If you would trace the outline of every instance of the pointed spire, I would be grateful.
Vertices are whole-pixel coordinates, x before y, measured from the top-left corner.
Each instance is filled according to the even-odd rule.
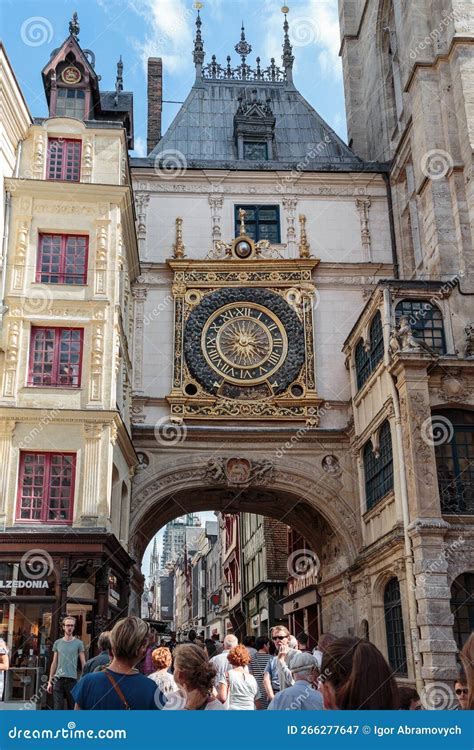
[[[80,28],[78,20],[78,15],[76,11],[74,11],[71,21],[69,23],[69,31],[70,35],[74,37],[76,41],[80,41],[78,36],[80,32]]]
[[[200,16],[200,10],[204,5],[200,2],[196,2],[193,7],[198,10],[195,24],[196,26],[196,34],[194,43],[193,58],[196,70],[196,78],[198,79],[202,77],[202,68],[205,55],[203,47],[203,42],[201,34],[201,30],[202,22]]]
[[[289,84],[293,83],[292,72],[294,57],[292,53],[292,46],[289,37],[289,26],[287,18],[289,11],[288,6],[284,6],[280,9],[284,15],[284,25],[283,23],[284,37],[282,60],[286,75],[286,79]]]
[[[116,98],[120,92],[123,91],[123,65],[122,58],[121,55],[117,64],[117,73],[115,86]]]

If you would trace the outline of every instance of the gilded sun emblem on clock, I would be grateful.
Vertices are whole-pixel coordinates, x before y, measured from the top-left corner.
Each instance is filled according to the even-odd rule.
[[[209,365],[229,382],[240,384],[251,383],[256,384],[270,378],[281,365],[286,355],[287,347],[287,336],[283,324],[273,312],[260,305],[249,303],[241,305],[230,304],[221,308],[211,315],[203,329],[202,338],[202,347]]]

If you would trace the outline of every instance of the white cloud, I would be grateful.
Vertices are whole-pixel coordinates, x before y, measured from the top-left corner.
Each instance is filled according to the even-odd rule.
[[[134,142],[134,149],[132,153],[133,157],[143,157],[147,155],[145,138],[141,137],[135,137]]]
[[[192,51],[195,11],[189,7],[181,0],[129,0],[129,7],[145,19],[148,32],[144,39],[135,40],[134,44],[141,58],[143,66],[146,70],[148,57],[162,57],[164,66],[168,72],[173,73],[179,72],[189,67],[190,57]]]
[[[337,0],[306,0],[291,7],[288,17],[290,38],[295,58],[295,69],[297,69],[299,55],[303,54],[305,47],[318,60],[322,74],[327,78],[338,77],[342,75],[341,61],[338,54],[340,46],[340,35]],[[277,64],[281,64],[283,33],[282,29],[283,17],[280,9],[272,2],[265,0],[266,32],[264,44],[266,55],[275,57]]]

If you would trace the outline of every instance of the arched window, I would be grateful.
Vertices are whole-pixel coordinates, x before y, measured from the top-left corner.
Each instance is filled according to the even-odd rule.
[[[453,628],[454,636],[459,650],[461,650],[474,628],[474,572],[466,572],[456,578],[451,587],[451,610],[454,616],[454,624]]]
[[[388,660],[390,665],[395,672],[400,675],[407,675],[407,667],[404,630],[401,602],[400,588],[398,579],[395,577],[390,579],[385,588],[384,595],[384,609],[386,629],[388,656]]]
[[[377,311],[372,321],[369,331],[370,349],[366,352],[362,340],[358,342],[355,352],[355,357],[357,381],[359,391],[383,357],[384,348],[383,339],[383,332],[380,312]]]
[[[417,300],[407,299],[398,303],[396,307],[395,314],[397,323],[402,315],[409,316],[409,321],[414,335],[418,338],[422,339],[425,343],[440,354],[446,354],[446,347],[442,313],[438,307],[425,300]]]
[[[366,498],[367,510],[371,508],[389,492],[393,487],[393,458],[390,425],[386,420],[382,425],[379,432],[379,451],[377,456],[373,449],[372,442],[368,441],[364,447],[363,452]]]
[[[432,427],[437,467],[438,481],[442,512],[448,514],[474,514],[474,412],[457,409],[451,409],[432,415]]]

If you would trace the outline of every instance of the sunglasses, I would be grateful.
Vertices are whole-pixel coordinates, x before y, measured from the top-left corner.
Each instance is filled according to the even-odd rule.
[[[461,695],[467,695],[468,693],[468,689],[466,688],[462,689],[456,689],[455,691],[456,695],[460,696]]]
[[[287,636],[274,636],[273,640],[276,641],[278,641],[283,640],[287,638]]]

